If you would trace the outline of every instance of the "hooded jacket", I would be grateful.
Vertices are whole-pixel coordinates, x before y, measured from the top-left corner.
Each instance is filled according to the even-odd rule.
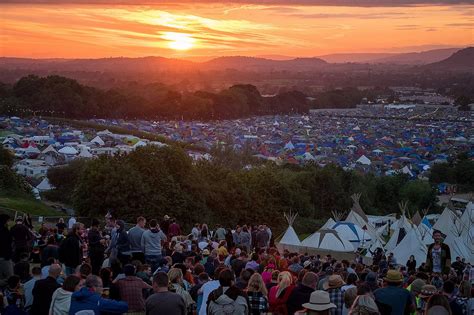
[[[219,287],[219,288],[210,293],[208,300],[207,314],[212,315],[226,315],[230,314],[235,315],[249,315],[249,309],[247,300],[245,296],[238,288],[234,287]]]
[[[161,229],[151,229],[144,232],[141,239],[141,246],[144,251],[145,255],[158,256],[162,255],[162,250],[161,241],[166,241],[166,236]]]
[[[67,315],[69,312],[71,301],[72,292],[67,291],[61,288],[58,288],[53,294],[51,304],[49,310],[49,315]]]
[[[103,312],[112,313],[126,313],[128,310],[128,303],[121,301],[116,301],[107,299],[103,299],[98,293],[91,291],[88,288],[84,287],[78,291],[72,294],[71,300],[71,304],[69,312],[70,315],[74,315],[81,311],[92,311],[95,315],[99,315]]]

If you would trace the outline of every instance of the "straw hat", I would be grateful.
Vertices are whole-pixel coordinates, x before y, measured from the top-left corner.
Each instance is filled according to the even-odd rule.
[[[340,275],[331,275],[330,277],[329,275],[328,281],[323,284],[323,288],[326,290],[336,288],[342,287],[345,283],[341,277]]]
[[[401,273],[399,271],[395,270],[388,270],[388,271],[385,277],[384,276],[384,281],[392,283],[400,283],[403,281],[403,277]]]
[[[437,293],[438,292],[437,288],[433,285],[424,285],[422,288],[421,292],[419,296],[421,298],[428,298]]]
[[[325,291],[319,290],[315,290],[317,291],[312,292],[310,296],[310,299],[309,303],[306,303],[302,304],[303,307],[310,310],[321,311],[327,310],[332,308],[336,308],[335,304],[331,303],[329,295],[329,293]]]
[[[210,251],[208,249],[204,249],[202,253],[203,256],[209,256],[210,255]]]

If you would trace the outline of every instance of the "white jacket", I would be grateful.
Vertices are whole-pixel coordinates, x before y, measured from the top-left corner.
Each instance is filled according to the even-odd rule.
[[[49,315],[68,315],[71,303],[71,300],[72,292],[67,291],[61,288],[58,288],[53,294],[51,303],[49,311]]]

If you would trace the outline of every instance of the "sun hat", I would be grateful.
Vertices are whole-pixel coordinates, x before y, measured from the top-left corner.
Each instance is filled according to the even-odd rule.
[[[426,311],[426,315],[449,315],[450,313],[446,308],[440,305],[435,305]]]
[[[325,291],[319,290],[315,290],[317,291],[312,292],[310,296],[310,301],[307,303],[302,304],[303,307],[310,310],[321,311],[327,310],[332,308],[336,308],[335,304],[331,303],[329,295],[329,293]]]
[[[305,268],[311,265],[311,261],[310,260],[306,260],[303,264],[304,269]]]
[[[328,281],[323,284],[323,287],[325,290],[330,289],[342,287],[345,283],[340,275],[331,275],[330,277],[329,275]]]
[[[420,293],[423,287],[424,285],[425,287],[426,283],[424,280],[420,279],[415,279],[411,284],[411,291],[414,293]]]
[[[421,292],[419,296],[421,298],[428,298],[437,293],[438,292],[437,288],[433,285],[424,285],[422,288]]]
[[[209,256],[210,255],[210,251],[208,249],[204,249],[202,253],[203,256]]]
[[[384,279],[384,281],[392,283],[400,283],[403,281],[403,277],[401,273],[399,271],[395,270],[388,270],[387,274],[386,275],[383,279]]]

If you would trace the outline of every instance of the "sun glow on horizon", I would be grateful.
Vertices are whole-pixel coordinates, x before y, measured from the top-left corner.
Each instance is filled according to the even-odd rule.
[[[195,45],[196,40],[189,34],[172,32],[167,32],[161,37],[164,39],[168,41],[168,47],[175,50],[182,50],[180,51],[188,50],[194,47]]]

